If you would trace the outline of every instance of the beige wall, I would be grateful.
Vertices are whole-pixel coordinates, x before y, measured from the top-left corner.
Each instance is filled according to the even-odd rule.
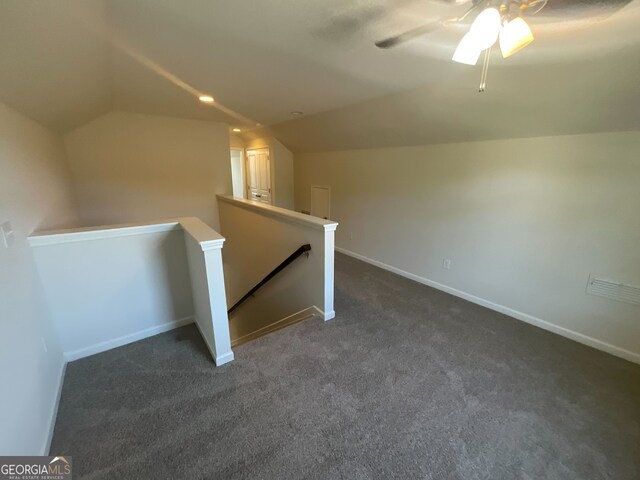
[[[55,234],[31,237],[30,242],[38,273],[41,280],[48,310],[58,334],[61,348],[67,360],[71,361],[104,351],[182,325],[187,321],[192,321],[194,309],[183,232],[174,225],[152,225],[148,228],[141,226],[128,229],[88,230],[84,227],[79,231],[67,230],[61,235]]]
[[[219,228],[216,194],[231,193],[231,178],[229,132],[226,124],[120,112],[112,112],[66,135],[65,142],[74,180],[82,222],[86,226],[147,221],[185,216],[197,216],[215,229]]]
[[[311,183],[332,186],[332,219],[341,223],[336,236],[337,246],[418,276],[519,312],[530,321],[538,319],[640,356],[640,307],[584,294],[589,273],[640,286],[640,132],[536,138],[388,149],[358,150],[295,155],[296,209],[309,209]],[[452,259],[451,270],[442,269],[444,258]]]
[[[237,133],[233,132],[229,132],[229,139],[230,147],[237,148],[245,148],[245,142],[241,135]]]
[[[0,104],[0,223],[10,221],[16,236],[14,243],[7,249],[0,239],[0,383],[2,392],[0,399],[0,455],[40,455],[45,453],[63,366],[62,352],[43,298],[41,283],[35,271],[33,254],[26,241],[27,236],[37,229],[55,227],[74,226],[77,218],[69,186],[69,177],[64,158],[64,150],[61,140],[43,127],[12,110]]]
[[[275,160],[274,173],[277,187],[276,198],[276,206],[293,210],[294,208],[294,158],[292,152],[290,151],[276,139],[274,137],[271,142],[271,146]]]

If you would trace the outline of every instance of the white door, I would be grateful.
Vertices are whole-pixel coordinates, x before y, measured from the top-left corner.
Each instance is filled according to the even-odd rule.
[[[247,188],[249,195],[249,199],[269,204],[271,203],[271,185],[269,148],[261,148],[263,149],[247,150],[247,174],[248,184]]]
[[[329,219],[330,215],[330,187],[327,186],[311,185],[311,215],[321,218]]]

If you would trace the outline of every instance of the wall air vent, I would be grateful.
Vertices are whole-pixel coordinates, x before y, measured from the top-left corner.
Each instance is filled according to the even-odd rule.
[[[640,286],[634,286],[610,280],[607,280],[590,275],[585,293],[605,297],[613,300],[635,304],[640,304]]]

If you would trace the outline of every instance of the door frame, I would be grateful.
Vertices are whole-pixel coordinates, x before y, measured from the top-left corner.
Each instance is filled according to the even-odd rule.
[[[329,210],[327,219],[330,219],[331,215],[331,186],[325,185],[315,184],[311,184],[310,195],[310,202],[309,206],[310,214],[313,215],[313,200],[312,189],[314,188],[318,188],[328,190],[329,198]]]
[[[230,151],[239,151],[241,154],[241,162],[242,188],[243,198],[247,199],[247,186],[248,184],[247,179],[247,175],[246,171],[247,169],[245,148],[241,147],[230,147]],[[232,182],[233,184],[233,177]]]

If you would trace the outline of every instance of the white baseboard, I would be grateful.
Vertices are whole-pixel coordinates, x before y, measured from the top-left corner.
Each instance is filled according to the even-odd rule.
[[[232,346],[237,346],[259,337],[278,330],[298,322],[317,315],[324,317],[324,313],[315,306],[311,306],[286,317],[241,337],[237,338],[232,341]]]
[[[322,317],[324,321],[332,320],[336,315],[335,309],[328,312],[324,312],[316,307],[314,307],[318,312],[321,317]]]
[[[228,363],[234,360],[234,353],[231,351],[227,353],[217,356],[214,346],[210,344],[208,338],[203,332],[196,317],[195,322],[194,322],[214,361],[216,366],[220,366],[226,363]]]
[[[175,329],[194,322],[193,316],[183,318],[160,325],[148,328],[144,330],[95,344],[79,349],[63,353],[66,362],[72,361],[109,350],[115,348],[149,337]]]
[[[234,354],[233,352],[229,352],[226,354],[218,356],[215,360],[216,366],[220,366],[224,364],[228,363],[234,360]]]
[[[45,438],[45,442],[42,449],[41,455],[48,456],[49,454],[54,432],[62,391],[66,369],[67,363],[63,355],[58,382],[56,396],[52,408],[47,437]]]
[[[530,324],[594,348],[635,363],[640,364],[640,353],[636,353],[594,338],[510,308],[481,298],[434,281],[386,264],[340,247],[335,247],[336,251],[399,275],[442,291]]]

